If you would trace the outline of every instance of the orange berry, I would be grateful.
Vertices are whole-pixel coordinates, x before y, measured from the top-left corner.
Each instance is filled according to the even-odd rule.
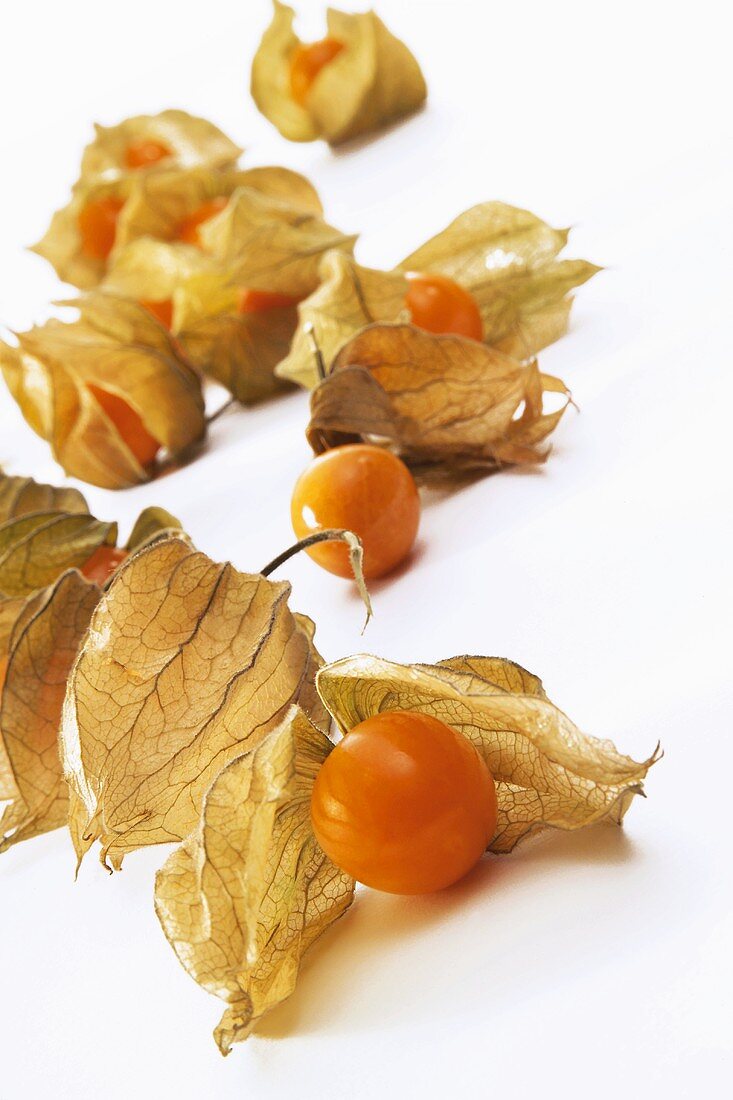
[[[128,552],[122,548],[105,545],[101,545],[80,568],[81,573],[89,580],[102,587],[128,555]]]
[[[149,433],[140,416],[123,398],[92,383],[87,383],[88,388],[107,416],[113,423],[119,434],[140,465],[146,468],[153,462],[161,446],[159,442]]]
[[[344,48],[344,43],[332,37],[326,37],[322,40],[309,44],[299,44],[293,51],[290,61],[290,88],[293,99],[301,106],[305,106],[314,81],[324,67],[334,59]]]
[[[238,311],[243,314],[266,312],[270,310],[292,307],[298,304],[300,299],[280,293],[246,288],[241,288],[238,293]]]
[[[291,504],[291,517],[294,530],[299,540],[323,529],[338,528],[351,530],[361,538],[364,549],[364,575],[368,578],[379,577],[389,572],[407,557],[416,538],[420,515],[420,499],[412,474],[400,459],[385,449],[365,444],[355,444],[334,448],[315,459],[296,482]],[[308,548],[307,553],[323,568],[342,577],[352,577],[348,548],[341,542],[324,542]]]
[[[465,875],[477,863],[494,835],[497,821],[497,802],[494,781],[479,752],[464,735],[431,716],[409,711],[385,711],[358,724],[335,746],[318,773],[311,797],[311,817],[316,838],[326,854],[338,866],[360,882],[383,891],[402,894],[427,893],[447,887]]]
[[[483,323],[476,301],[470,293],[456,282],[444,276],[431,274],[409,273],[407,277],[409,281],[405,302],[414,325],[427,331],[438,334],[455,334],[481,341],[483,336]]]
[[[133,170],[148,167],[170,156],[172,152],[170,148],[164,144],[154,140],[148,140],[144,139],[130,144],[125,151],[124,162],[126,167]]]
[[[163,325],[169,329],[171,328],[173,311],[173,304],[171,299],[163,299],[159,300],[141,300],[140,304],[159,321]]]
[[[199,230],[201,225],[222,211],[228,203],[228,197],[218,196],[205,202],[198,207],[179,224],[177,235],[178,239],[189,244],[201,247],[201,242]]]
[[[124,200],[112,197],[89,201],[80,211],[77,219],[81,242],[81,252],[90,259],[106,260],[113,248],[115,241],[118,216],[124,205]]]

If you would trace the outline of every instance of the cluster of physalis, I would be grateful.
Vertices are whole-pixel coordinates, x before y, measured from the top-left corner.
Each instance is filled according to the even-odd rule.
[[[324,665],[314,645],[314,624],[289,608],[290,586],[260,573],[243,573],[196,551],[173,517],[154,507],[141,514],[125,547],[117,547],[116,525],[94,519],[80,493],[0,476],[0,799],[0,850],[52,829],[68,826],[79,863],[97,840],[105,867],[118,870],[128,852],[150,845],[177,843],[155,878],[155,909],[163,931],[183,966],[199,984],[227,1003],[214,1037],[223,1053],[248,1036],[261,1017],[293,992],[302,953],[352,904],[356,881],[380,890],[410,894],[442,889],[463,876],[486,852],[509,853],[521,839],[544,828],[575,829],[603,821],[620,823],[658,753],[641,763],[619,753],[611,742],[586,736],[548,699],[538,678],[505,658],[461,657],[408,667],[363,654]],[[345,535],[358,571],[359,544]]]

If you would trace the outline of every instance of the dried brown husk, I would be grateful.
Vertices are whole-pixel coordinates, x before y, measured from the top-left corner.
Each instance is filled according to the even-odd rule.
[[[315,776],[333,745],[299,708],[293,706],[281,722],[251,751],[233,761],[220,773],[205,796],[200,820],[194,832],[170,857],[156,877],[155,907],[163,929],[182,965],[201,986],[228,1003],[214,1036],[221,1053],[228,1054],[233,1043],[246,1039],[263,1015],[287,998],[295,987],[301,958],[314,941],[351,905],[355,881],[332,863],[317,844],[310,822],[310,798]]]
[[[573,291],[600,270],[588,261],[558,258],[568,239],[568,230],[556,230],[528,211],[499,202],[485,202],[466,211],[388,273],[364,269],[352,262],[328,257],[323,264],[322,288],[300,305],[300,324],[289,358],[279,367],[279,374],[311,389],[318,381],[310,344],[302,328],[309,321],[328,364],[343,343],[365,324],[409,320],[404,301],[407,285],[403,275],[409,272],[433,273],[453,279],[473,295],[483,318],[483,342],[520,359],[528,359],[567,332]]]
[[[0,342],[0,364],[10,390],[31,427],[50,443],[54,456],[68,474],[105,488],[125,488],[150,479],[152,470],[142,467],[91,391],[90,383],[123,399],[140,416],[147,431],[174,457],[202,437],[205,430],[204,407],[200,378],[183,356],[168,332],[139,304],[116,296],[94,293],[77,300],[81,319],[66,324],[55,319],[18,336],[17,348]]]
[[[95,138],[84,150],[81,165],[81,180],[111,179],[128,174],[136,176],[143,172],[175,168],[192,168],[202,166],[213,168],[233,167],[243,151],[210,121],[176,109],[168,109],[154,115],[140,115],[127,118],[112,126],[95,125]],[[126,165],[125,155],[129,145],[145,141],[159,142],[170,150],[170,155],[150,167],[131,169]]]
[[[541,373],[535,363],[524,364],[479,342],[456,336],[437,336],[408,325],[373,325],[362,330],[338,352],[329,375],[311,394],[311,418],[306,435],[315,453],[355,440],[388,444],[414,469],[427,472],[436,467],[442,473],[492,469],[504,463],[529,464],[544,461],[548,453],[545,441],[561,418],[571,399],[561,380]],[[562,395],[560,407],[546,412],[544,398],[549,393]]]
[[[66,823],[68,812],[68,797],[58,750],[58,731],[67,678],[100,593],[98,586],[87,582],[75,569],[64,573],[53,585],[24,599],[0,600],[0,802],[7,802],[0,814],[0,852],[19,842],[60,827]]]
[[[406,45],[390,33],[375,13],[349,14],[332,9],[327,10],[327,35],[341,42],[345,48],[316,76],[305,107],[294,101],[290,88],[290,64],[293,51],[301,44],[292,27],[295,15],[292,8],[275,0],[273,18],[263,37],[252,63],[251,91],[258,108],[277,128],[284,137],[300,143],[321,138],[334,145],[377,130],[417,110],[426,99],[427,89],[419,64]]]
[[[69,487],[58,487],[36,482],[33,478],[5,475],[0,470],[0,524],[27,514],[57,511],[68,513],[88,513],[88,505],[80,491]]]
[[[343,733],[372,715],[392,709],[416,711],[434,716],[467,736],[481,753],[496,782],[499,808],[498,828],[488,848],[494,852],[510,852],[521,839],[548,827],[572,830],[603,821],[620,823],[634,796],[643,794],[643,779],[660,754],[657,750],[642,763],[620,753],[612,742],[585,735],[547,697],[538,678],[507,659],[463,656],[430,665],[401,665],[368,655],[357,655],[323,667],[316,678],[318,691]]]
[[[101,860],[118,869],[126,853],[139,847],[184,839],[196,827],[205,793],[222,768],[246,751],[257,746],[294,703],[300,703],[316,724],[324,724],[327,716],[315,693],[314,674],[321,661],[313,645],[313,625],[288,609],[289,585],[212,562],[181,537],[157,541],[123,563],[97,608],[68,686],[61,732],[62,756],[70,793],[70,830],[79,861],[98,838],[102,844]]]
[[[115,262],[121,250],[138,238],[148,236],[165,241],[175,239],[182,222],[205,202],[217,197],[229,197],[239,187],[246,187],[317,214],[322,212],[320,201],[312,185],[300,174],[281,167],[266,167],[241,170],[234,168],[215,169],[206,165],[187,169],[161,169],[140,174],[130,174],[107,180],[93,179],[80,181],[73,190],[69,203],[54,214],[48,231],[32,249],[52,263],[61,279],[84,290],[98,286]],[[124,203],[117,220],[114,248],[106,259],[91,257],[83,253],[79,225],[79,216],[87,203],[112,198]]]

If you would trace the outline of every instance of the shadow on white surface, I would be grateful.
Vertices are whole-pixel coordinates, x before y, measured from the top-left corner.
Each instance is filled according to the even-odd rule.
[[[542,953],[537,959],[525,943],[535,921],[546,924],[536,909],[542,894],[538,879],[561,876],[564,869],[580,866],[605,869],[635,860],[635,845],[623,828],[604,825],[571,834],[549,831],[506,857],[486,857],[461,883],[436,894],[408,898],[360,889],[353,908],[315,945],[304,961],[298,986],[292,997],[264,1020],[257,1030],[258,1037],[276,1040],[317,1033],[321,1037],[397,1026],[404,1021],[435,1021],[436,998],[443,1002],[440,1015],[463,1015],[471,999],[470,986],[498,984],[503,990],[502,1004],[513,998],[507,986],[507,967],[517,973],[518,993],[552,980],[564,954]],[[487,950],[478,956],[465,946],[476,942],[469,929],[477,920],[483,925]],[[428,963],[421,953],[420,940],[436,943],[435,932],[441,931],[440,952]],[[516,953],[532,958],[531,972],[515,964]],[[498,936],[492,943],[492,909],[497,917]],[[505,906],[516,909],[515,921],[507,923]],[[362,979],[367,997],[359,990]]]

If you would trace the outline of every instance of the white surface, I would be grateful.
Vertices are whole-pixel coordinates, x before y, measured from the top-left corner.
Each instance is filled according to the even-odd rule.
[[[490,860],[454,890],[420,901],[367,893],[311,954],[292,1002],[273,1015],[266,1031],[222,1061],[209,1035],[221,1008],[185,975],[161,935],[151,905],[152,876],[165,851],[134,854],[111,880],[90,856],[76,885],[70,844],[62,831],[17,848],[0,863],[1,1100],[67,1097],[82,1100],[379,1096],[719,1097],[731,1071],[730,694],[730,450],[731,158],[726,144],[728,47],[719,4],[519,2],[507,4],[381,0],[379,11],[423,61],[432,94],[427,112],[375,142],[343,153],[286,144],[257,114],[245,91],[248,61],[269,12],[266,2],[25,3],[6,11],[0,86],[4,163],[0,208],[2,319],[17,329],[45,316],[45,302],[61,292],[49,267],[20,248],[37,237],[71,181],[91,122],[174,105],[208,115],[248,147],[247,163],[285,163],[311,174],[336,225],[363,232],[359,258],[386,267],[474,201],[502,197],[576,229],[571,250],[609,267],[578,295],[572,334],[542,357],[544,367],[569,381],[582,412],[566,418],[549,464],[540,473],[505,473],[426,506],[417,561],[401,577],[375,587],[375,620],[361,639],[361,612],[350,589],[303,559],[289,564],[294,606],[317,619],[320,648],[329,659],[365,648],[397,660],[431,660],[459,652],[502,653],[541,673],[552,697],[588,730],[642,755],[660,738],[668,754],[648,779],[648,801],[633,805],[625,830],[545,837],[503,860]],[[308,458],[302,434],[308,399],[298,393],[260,410],[236,412],[215,424],[209,452],[197,464],[156,484],[120,494],[84,488],[94,512],[127,524],[143,505],[158,501],[182,517],[201,549],[255,570],[289,542],[288,501],[293,480]],[[0,460],[11,471],[59,481],[60,471],[0,392]],[[302,2],[308,32],[318,36],[320,3]]]

